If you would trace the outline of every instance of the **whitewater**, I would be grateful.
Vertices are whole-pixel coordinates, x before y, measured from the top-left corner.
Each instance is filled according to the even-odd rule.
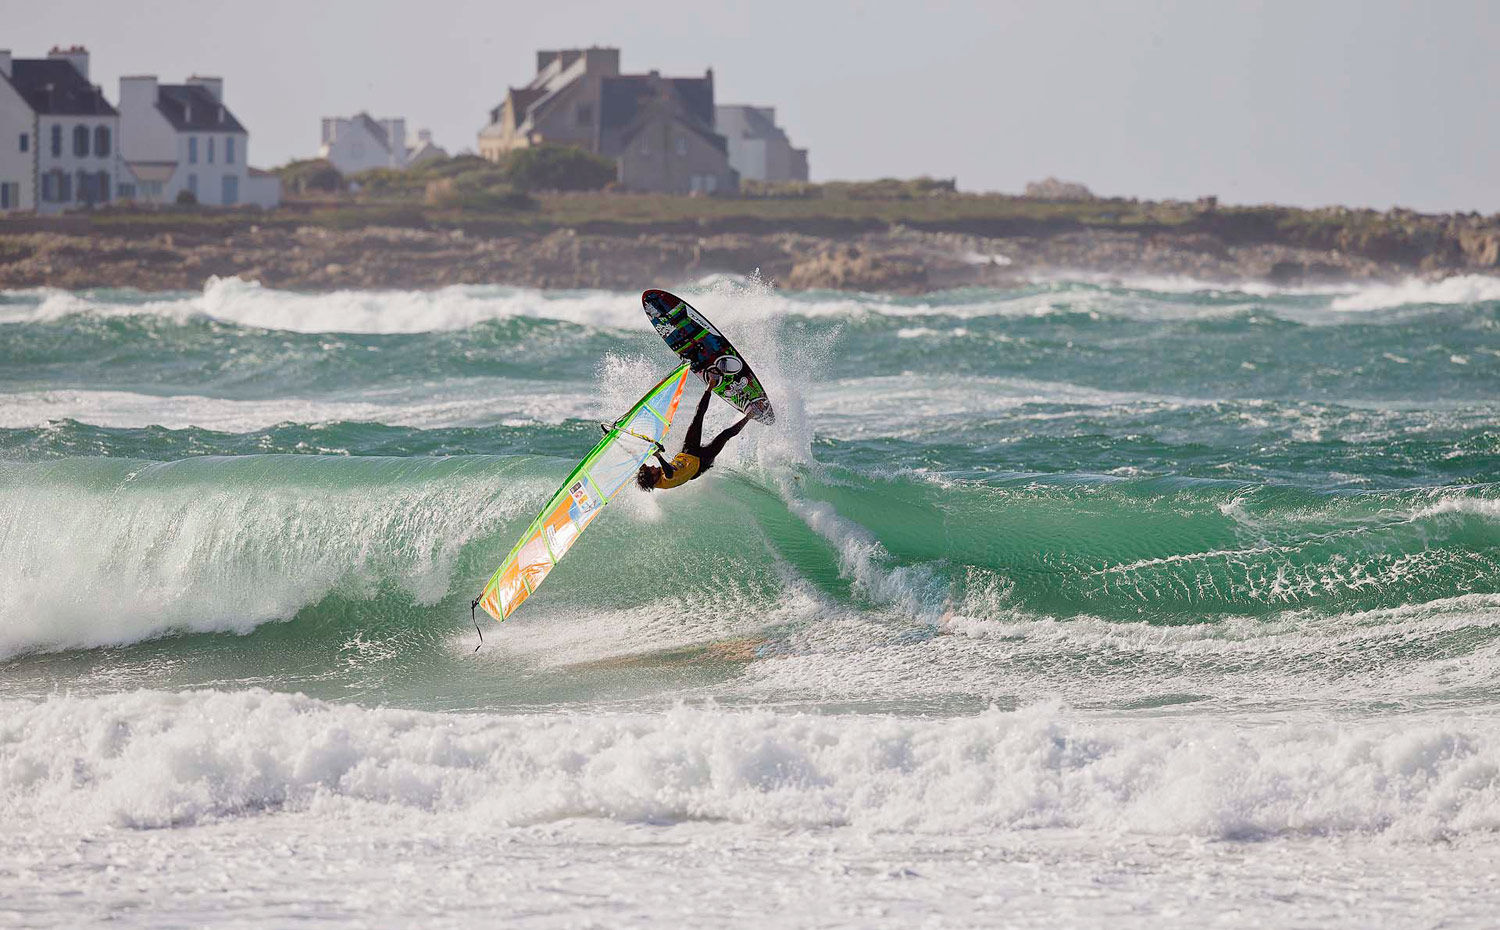
[[[755,280],[718,278],[679,288],[750,357],[777,405],[777,426],[745,430],[707,478],[670,493],[621,495],[513,619],[475,634],[468,603],[599,430],[674,364],[630,293],[479,287],[303,295],[217,278],[195,293],[0,291],[0,926],[528,926],[1490,927],[1500,897],[1500,332],[1500,280],[1482,277],[1307,290],[1079,276],[913,297],[781,291]],[[718,404],[709,431],[733,418]]]

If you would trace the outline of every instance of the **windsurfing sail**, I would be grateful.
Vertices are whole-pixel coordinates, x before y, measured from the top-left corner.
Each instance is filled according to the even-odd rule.
[[[645,394],[628,412],[605,429],[604,437],[577,466],[539,514],[486,585],[477,603],[499,622],[505,620],[532,594],[609,501],[635,478],[637,472],[669,430],[681,398],[690,365],[684,364]]]

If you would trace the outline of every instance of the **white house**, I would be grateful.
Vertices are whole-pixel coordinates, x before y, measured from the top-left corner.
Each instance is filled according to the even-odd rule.
[[[10,51],[0,51],[0,70],[4,86],[0,88],[0,211],[31,210],[48,213],[108,203],[116,196],[120,164],[118,149],[120,123],[119,114],[88,79],[89,53],[79,45],[67,49],[53,48],[46,59],[12,59]]]
[[[130,176],[120,194],[147,203],[172,203],[186,190],[201,204],[231,206],[247,203],[248,155],[248,132],[224,104],[222,78],[192,76],[183,85],[160,84],[155,76],[129,76],[120,78],[121,152]]]
[[[401,169],[407,167],[407,151],[405,135],[405,120],[400,118],[377,120],[362,112],[350,118],[335,117],[322,119],[322,140],[318,157],[328,160],[341,174],[347,175],[368,169],[383,168]]]
[[[765,181],[808,181],[807,149],[793,148],[785,132],[775,124],[775,108],[740,105],[720,105],[715,108],[715,129],[727,139],[729,163],[745,179]]]

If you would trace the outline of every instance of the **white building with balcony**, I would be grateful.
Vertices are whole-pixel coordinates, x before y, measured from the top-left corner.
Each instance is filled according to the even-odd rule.
[[[116,197],[120,165],[119,151],[120,117],[96,85],[89,83],[89,53],[79,45],[65,49],[53,48],[46,59],[13,59],[9,50],[0,51],[0,164],[0,211],[29,210],[50,213],[108,203]]]
[[[129,76],[120,78],[121,153],[129,175],[121,194],[146,203],[173,203],[186,190],[197,203],[216,206],[234,206],[249,203],[248,132],[223,102],[223,78],[192,76],[183,84],[161,84],[155,76]]]

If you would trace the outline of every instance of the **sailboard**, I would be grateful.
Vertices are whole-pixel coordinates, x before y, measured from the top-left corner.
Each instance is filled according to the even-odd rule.
[[[476,603],[499,622],[505,620],[532,594],[614,496],[634,480],[638,470],[670,430],[691,367],[685,363],[650,390],[632,408],[611,425],[601,424],[605,435],[583,459],[530,525],[484,588]]]
[[[748,413],[762,425],[769,426],[775,422],[775,415],[765,389],[746,360],[721,332],[698,311],[681,298],[668,292],[653,288],[642,292],[643,308],[652,325],[671,350],[688,362],[693,372],[703,378],[707,369],[716,368],[721,376],[712,389],[717,395],[739,411]]]

